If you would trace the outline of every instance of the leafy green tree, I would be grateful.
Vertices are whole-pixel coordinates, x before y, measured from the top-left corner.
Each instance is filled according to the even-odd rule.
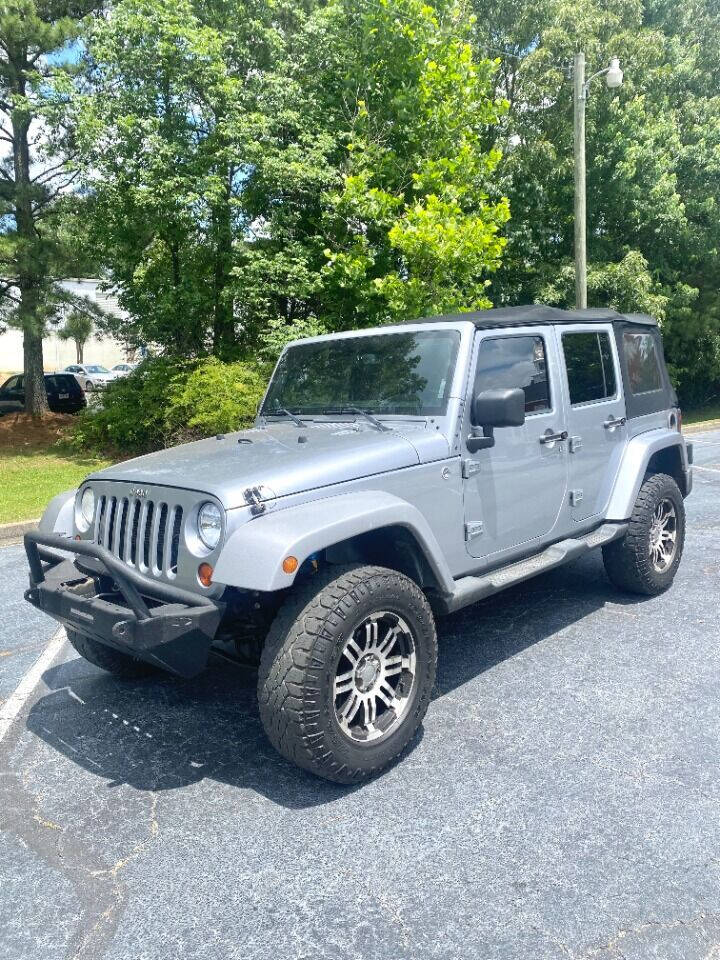
[[[83,359],[84,345],[90,337],[93,331],[94,324],[92,315],[88,312],[83,312],[80,310],[73,310],[67,317],[63,326],[58,332],[58,336],[63,340],[71,340],[75,343],[76,351],[76,362],[82,365]]]
[[[487,303],[487,275],[499,265],[508,204],[487,194],[498,158],[489,131],[504,109],[492,96],[492,64],[473,58],[460,5],[442,0],[437,9],[418,0],[384,0],[368,5],[356,0],[333,0],[327,5],[241,0],[231,5],[217,0],[121,0],[88,36],[88,93],[76,98],[76,114],[88,185],[96,197],[95,236],[130,319],[112,321],[130,342],[153,342],[186,356],[213,354],[224,360],[272,353],[296,328],[314,332],[404,317],[434,309],[465,309]]]
[[[60,221],[70,208],[62,199],[76,175],[71,166],[71,148],[65,140],[62,120],[72,66],[51,56],[74,42],[80,32],[80,20],[95,4],[83,0],[12,0],[0,3],[0,142],[4,148],[0,169],[0,316],[23,330],[26,410],[37,417],[47,411],[47,399],[44,382],[42,341],[47,322],[55,315],[58,295],[57,279],[67,275],[68,252],[62,248]]]
[[[286,116],[292,117],[291,137],[259,163],[257,175],[249,184],[249,194],[264,228],[261,237],[243,248],[237,273],[240,295],[256,292],[256,311],[277,335],[279,323],[292,331],[298,323],[316,323],[323,329],[342,329],[411,317],[430,312],[470,309],[489,305],[486,290],[489,275],[497,268],[505,241],[500,232],[510,213],[504,198],[489,198],[489,187],[501,155],[492,147],[492,130],[505,106],[493,96],[493,65],[486,59],[473,57],[463,6],[453,2],[430,5],[419,0],[389,0],[368,4],[350,0],[338,0],[315,12],[296,41],[297,54],[292,61]]]
[[[692,0],[687,4],[670,4],[662,0],[547,0],[509,1],[499,6],[486,0],[471,0],[476,14],[474,37],[477,48],[499,58],[499,89],[511,105],[498,130],[506,154],[495,187],[509,197],[513,216],[507,228],[508,245],[491,292],[500,303],[548,299],[558,304],[572,304],[573,250],[572,93],[570,67],[575,50],[583,48],[592,71],[604,67],[612,55],[621,57],[626,79],[619,91],[607,91],[600,80],[592,85],[587,114],[589,303],[652,311],[662,320],[667,356],[685,402],[701,401],[720,382],[720,220],[718,216],[720,136],[720,10],[714,0]]]
[[[75,108],[88,185],[95,194],[94,237],[107,262],[112,280],[120,285],[120,302],[131,318],[122,322],[123,337],[132,343],[156,342],[182,354],[196,355],[209,352],[230,360],[242,349],[237,340],[244,321],[229,283],[238,247],[246,242],[254,228],[243,198],[262,147],[278,82],[272,66],[282,50],[282,37],[302,11],[302,4],[270,4],[262,0],[233,3],[178,0],[122,0],[87,36],[89,93],[76,98]]]

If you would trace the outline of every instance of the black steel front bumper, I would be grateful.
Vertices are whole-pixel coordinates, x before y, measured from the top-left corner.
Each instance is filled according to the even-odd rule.
[[[24,540],[30,571],[30,586],[25,595],[26,600],[67,627],[127,654],[185,677],[195,676],[206,665],[210,647],[224,612],[224,604],[165,583],[155,581],[131,568],[99,545],[36,532],[25,534]],[[58,550],[75,554],[71,558],[58,554]]]

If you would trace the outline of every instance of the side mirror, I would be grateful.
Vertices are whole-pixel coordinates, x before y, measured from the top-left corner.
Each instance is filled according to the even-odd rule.
[[[494,443],[494,428],[498,428],[523,425],[525,421],[525,392],[519,388],[485,390],[475,395],[472,402],[471,415],[472,424],[476,428],[482,428],[482,436],[475,433],[468,438],[467,445],[469,452],[475,452],[480,449],[492,447]]]

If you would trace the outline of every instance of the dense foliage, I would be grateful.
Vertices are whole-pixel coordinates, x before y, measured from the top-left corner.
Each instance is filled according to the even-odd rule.
[[[23,21],[34,63],[23,67],[24,99],[11,100],[13,124],[41,115],[49,132],[35,200],[39,228],[24,241],[5,217],[5,261],[38,265],[37,290],[54,274],[49,239],[82,261],[92,252],[128,315],[102,321],[110,332],[157,355],[158,388],[168,369],[215,357],[261,376],[287,339],[436,312],[533,301],[570,305],[573,299],[572,57],[583,48],[591,74],[619,55],[626,81],[618,91],[593,81],[587,110],[589,303],[650,312],[661,318],[670,366],[685,403],[700,403],[720,390],[720,14],[715,0],[522,0],[260,0],[121,0],[106,7],[101,18],[77,20],[92,4],[43,8],[39,0],[16,0],[0,18],[0,40]],[[42,182],[59,171],[81,171],[82,194],[52,196]],[[60,68],[45,52],[82,34],[82,56]],[[48,304],[34,303],[32,284],[22,322],[37,333],[48,314]],[[149,420],[141,446],[163,442],[169,426],[164,413]],[[3,213],[22,199],[7,165]],[[109,395],[101,419],[108,437],[122,390]],[[131,428],[122,441],[138,445]]]
[[[1,0],[0,5],[0,319],[23,330],[26,409],[38,415],[48,411],[43,371],[42,341],[48,321],[56,318],[61,294],[56,280],[70,273],[80,251],[64,243],[68,235],[66,224],[81,204],[74,198],[62,196],[76,174],[71,167],[72,149],[64,123],[71,70],[64,64],[48,56],[76,39],[80,31],[80,18],[94,8],[94,0]]]
[[[123,337],[192,356],[210,352],[224,360],[253,357],[302,330],[341,329],[429,311],[487,305],[487,276],[497,267],[504,242],[498,231],[509,215],[504,199],[490,200],[489,185],[500,154],[485,143],[504,106],[494,99],[493,64],[472,54],[463,9],[454,1],[434,8],[418,0],[384,0],[376,5],[338,0],[326,5],[255,2],[219,3],[184,0],[121,0],[89,34],[89,92],[75,103],[89,184],[97,199],[96,238],[131,319],[120,325]]]
[[[79,416],[72,440],[75,448],[99,451],[113,449],[121,454],[140,453],[251,425],[267,381],[268,368],[241,362],[223,363],[213,357],[191,361],[168,357],[158,357],[141,363],[132,373],[109,384],[103,395],[101,405],[90,407]]]
[[[542,301],[565,305],[573,302],[572,60],[575,49],[585,50],[589,75],[607,65],[611,56],[620,56],[626,74],[622,88],[608,92],[601,78],[592,82],[587,109],[589,304],[652,312],[662,320],[667,356],[685,403],[699,403],[718,393],[720,382],[720,10],[715,0],[692,0],[683,4],[655,0],[508,0],[500,5],[486,0],[473,0],[476,44],[499,57],[499,88],[510,104],[499,135],[506,155],[495,188],[509,198],[512,217],[506,229],[508,244],[490,293],[499,302]]]

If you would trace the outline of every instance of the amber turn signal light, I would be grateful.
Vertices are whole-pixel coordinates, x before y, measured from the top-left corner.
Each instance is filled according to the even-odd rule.
[[[295,556],[289,555],[283,560],[282,567],[283,571],[287,574],[293,574],[297,570],[298,566],[298,561]]]
[[[214,569],[209,563],[201,563],[198,568],[198,578],[201,584],[205,587],[210,587],[212,583],[212,578]]]

